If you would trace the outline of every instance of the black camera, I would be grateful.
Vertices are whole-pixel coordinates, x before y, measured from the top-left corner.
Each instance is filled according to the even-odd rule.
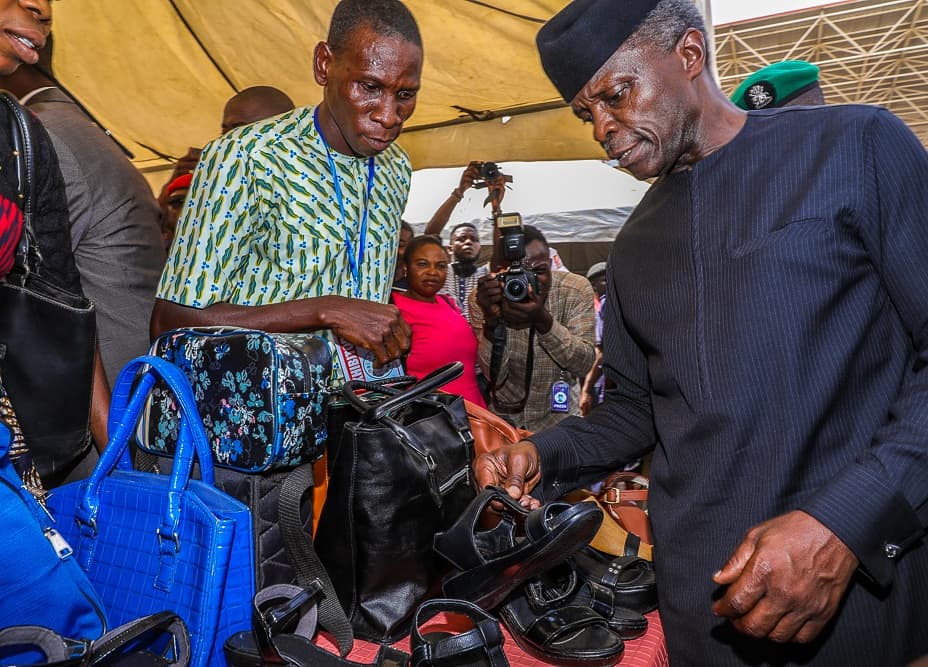
[[[496,224],[500,234],[501,249],[503,258],[509,262],[509,267],[505,270],[498,273],[497,277],[501,284],[503,296],[510,301],[519,302],[527,300],[529,295],[529,287],[537,293],[538,287],[537,279],[533,271],[523,268],[523,260],[525,256],[525,239],[520,215],[515,213],[497,215]]]
[[[500,172],[499,166],[493,162],[482,162],[480,169],[480,178],[487,181],[494,180],[499,176]]]

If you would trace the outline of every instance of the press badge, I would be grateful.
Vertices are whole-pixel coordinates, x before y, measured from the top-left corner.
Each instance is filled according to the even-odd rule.
[[[558,380],[553,383],[551,390],[551,411],[565,413],[569,411],[570,391],[570,387],[568,383],[563,380]]]

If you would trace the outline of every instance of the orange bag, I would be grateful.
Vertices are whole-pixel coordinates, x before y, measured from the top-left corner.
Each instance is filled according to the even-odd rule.
[[[511,444],[530,436],[532,432],[515,427],[487,409],[465,400],[465,404],[474,440],[474,448],[475,456],[497,449],[507,444]]]

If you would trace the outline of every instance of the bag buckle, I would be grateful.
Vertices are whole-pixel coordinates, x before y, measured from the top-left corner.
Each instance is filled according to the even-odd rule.
[[[174,552],[177,553],[180,551],[179,537],[177,533],[175,532],[168,535],[164,535],[160,530],[157,533],[159,547],[159,551],[163,551],[162,546],[164,540],[169,540],[173,541],[174,545]]]

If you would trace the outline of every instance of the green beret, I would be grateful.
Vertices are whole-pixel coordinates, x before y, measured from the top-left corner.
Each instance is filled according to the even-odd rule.
[[[782,106],[799,95],[815,86],[818,81],[819,67],[804,61],[783,61],[765,67],[745,79],[732,95],[731,100],[741,108],[747,110],[778,107]]]

